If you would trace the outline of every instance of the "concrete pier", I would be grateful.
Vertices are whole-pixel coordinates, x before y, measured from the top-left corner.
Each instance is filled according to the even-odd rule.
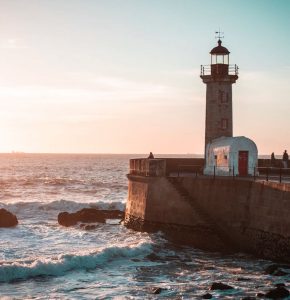
[[[204,176],[190,176],[180,177],[170,176],[167,167],[174,173],[173,163],[166,160],[131,160],[130,167],[128,197],[125,216],[125,225],[136,230],[145,231],[162,230],[183,242],[188,243],[200,248],[217,251],[225,251],[231,249],[235,251],[242,251],[255,254],[262,257],[290,262],[290,185],[285,183],[258,181],[245,178],[215,178]],[[174,165],[186,165],[183,161]]]

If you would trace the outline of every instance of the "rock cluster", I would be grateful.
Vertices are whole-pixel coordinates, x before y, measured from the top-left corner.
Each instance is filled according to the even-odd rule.
[[[280,283],[276,284],[275,288],[271,289],[267,292],[266,293],[262,293],[260,292],[256,294],[256,297],[249,296],[242,298],[242,300],[253,300],[257,298],[255,297],[261,298],[274,299],[287,299],[290,295],[290,294],[284,283]],[[210,290],[229,290],[234,289],[234,288],[226,284],[219,282],[213,282],[210,288]],[[280,266],[286,267],[286,265],[280,265],[274,264],[276,265],[270,265],[266,270],[267,273],[271,273],[272,274],[279,269]],[[209,293],[207,293],[203,295],[200,297],[203,299],[211,299],[213,296]],[[288,264],[287,267],[289,267]]]
[[[83,209],[78,211],[74,213],[63,212],[59,213],[58,218],[58,223],[63,226],[67,227],[76,225],[78,222],[87,223],[105,223],[107,218],[108,219],[123,219],[124,217],[124,212],[123,212],[119,210],[100,210],[93,208],[85,208]]]
[[[15,215],[3,208],[0,208],[0,227],[13,227],[17,225],[18,223],[17,217]]]

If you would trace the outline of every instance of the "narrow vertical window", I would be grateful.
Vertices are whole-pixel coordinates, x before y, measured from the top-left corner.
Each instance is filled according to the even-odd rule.
[[[221,128],[224,129],[228,129],[228,119],[225,119],[225,118],[221,120]]]
[[[219,102],[222,103],[224,102],[224,92],[221,90],[219,90],[218,94]]]
[[[229,101],[229,93],[226,93],[226,101],[224,102],[228,103]]]

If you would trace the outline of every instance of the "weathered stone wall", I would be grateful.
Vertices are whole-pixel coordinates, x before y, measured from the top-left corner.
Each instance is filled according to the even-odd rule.
[[[247,180],[226,178],[212,178],[202,177],[192,178],[187,177],[172,179],[180,182],[190,197],[190,201],[194,201],[212,220],[226,231],[239,247],[241,251],[251,252],[264,257],[290,261],[290,185],[270,182],[256,182]],[[186,229],[187,237],[192,233],[194,245],[207,247],[214,238],[214,244],[218,245],[216,236],[209,234],[204,234],[206,227],[203,217],[198,214],[183,196],[166,177],[145,177],[129,175],[129,192],[126,210],[125,224],[129,227],[139,230],[147,230],[146,225],[151,228],[179,228],[181,232]]]
[[[168,223],[189,226],[195,226],[202,222],[198,216],[192,212],[191,205],[183,199],[165,177],[145,177],[132,175],[128,175],[129,182],[128,193],[128,198],[126,206],[126,215],[132,215],[138,218],[143,219],[149,222],[155,222]]]
[[[225,250],[225,246],[218,236],[209,226],[206,221],[197,214],[192,208],[190,204],[178,192],[166,177],[146,177],[129,174],[128,177],[129,181],[128,198],[126,206],[125,221],[126,226],[135,230],[142,231],[152,231],[163,230],[168,235],[176,240],[185,241],[198,247],[216,251]]]
[[[183,178],[183,184],[193,199],[199,203],[215,221],[220,222],[230,233],[243,250],[249,251],[263,256],[281,259],[286,258],[290,260],[290,185],[270,182],[258,182],[243,180],[229,180],[220,179],[210,180],[202,178],[196,179]]]

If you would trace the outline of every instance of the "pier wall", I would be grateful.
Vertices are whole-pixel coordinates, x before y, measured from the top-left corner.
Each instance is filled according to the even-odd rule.
[[[264,181],[258,182],[240,179],[197,177],[183,177],[169,178],[164,176],[156,177],[150,177],[134,175],[128,175],[129,183],[129,189],[125,220],[126,226],[138,230],[156,230],[161,229],[168,232],[177,232],[176,236],[202,248],[212,248],[209,250],[223,250],[221,235],[226,234],[222,238],[228,238],[233,241],[240,251],[250,252],[263,257],[282,260],[290,262],[290,185]],[[218,234],[215,234],[215,227]]]

